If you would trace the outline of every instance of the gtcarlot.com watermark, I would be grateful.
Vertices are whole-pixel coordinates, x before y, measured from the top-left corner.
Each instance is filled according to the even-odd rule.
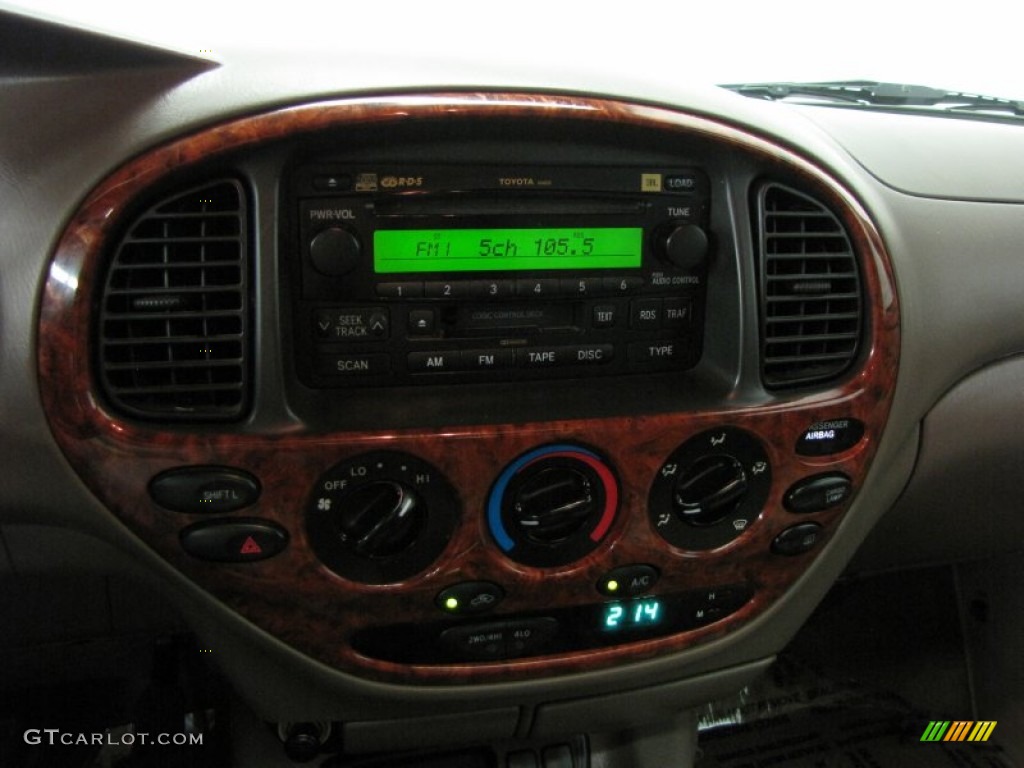
[[[158,745],[163,746],[202,746],[204,733],[175,733],[117,732],[87,733],[64,731],[60,729],[44,728],[25,730],[23,737],[26,744],[34,746],[44,745],[51,746],[107,746],[122,747]]]

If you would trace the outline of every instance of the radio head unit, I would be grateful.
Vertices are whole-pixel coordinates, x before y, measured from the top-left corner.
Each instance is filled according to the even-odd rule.
[[[714,243],[708,232],[710,201],[707,174],[696,168],[432,166],[308,165],[296,170],[291,203],[297,219],[289,244],[295,281],[297,367],[301,381],[317,388],[611,375],[691,368],[701,358],[706,274]]]

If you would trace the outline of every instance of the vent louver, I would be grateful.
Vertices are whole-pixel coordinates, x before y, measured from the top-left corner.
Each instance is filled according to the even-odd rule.
[[[768,184],[761,188],[758,197],[760,229],[760,271],[762,342],[762,375],[765,385],[775,387],[804,385],[832,380],[847,369],[857,355],[862,325],[862,300],[857,260],[845,229],[835,215],[813,198],[779,184]]]
[[[112,405],[133,416],[174,420],[225,420],[241,418],[247,408],[249,372],[247,220],[244,190],[235,180],[220,180],[168,198],[135,220],[117,246],[107,274],[100,306],[99,365],[102,387]]]

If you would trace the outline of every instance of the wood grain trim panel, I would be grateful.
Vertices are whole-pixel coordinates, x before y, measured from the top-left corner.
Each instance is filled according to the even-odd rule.
[[[800,518],[784,510],[780,499],[794,481],[823,471],[843,471],[861,488],[888,417],[898,365],[900,316],[891,266],[880,236],[862,207],[842,186],[810,161],[776,144],[726,124],[661,108],[597,99],[536,94],[445,93],[419,96],[374,97],[307,105],[231,120],[144,153],[101,182],[75,213],[57,245],[44,287],[39,325],[40,394],[56,441],[93,493],[148,546],[254,624],[322,662],[356,675],[385,681],[450,684],[515,680],[596,669],[679,651],[726,634],[763,612],[796,580],[832,536],[848,505],[811,516],[823,526],[822,544],[808,554],[788,558],[771,554],[770,541]],[[636,126],[719,142],[755,158],[767,170],[796,180],[839,214],[860,257],[868,303],[868,336],[860,364],[836,386],[767,400],[760,406],[728,406],[710,411],[544,423],[362,433],[241,434],[228,428],[171,429],[123,419],[104,408],[91,367],[93,309],[105,251],[135,199],[172,172],[186,170],[263,143],[353,125],[453,118],[476,119],[572,120]],[[499,617],[537,608],[541,592],[544,605],[570,605],[600,600],[592,585],[613,566],[635,562],[652,563],[664,573],[656,591],[666,593],[743,581],[756,587],[754,599],[722,622],[674,636],[587,651],[494,663],[404,666],[362,657],[345,640],[364,625],[437,620],[434,594],[454,582],[478,578],[502,583],[508,596],[497,611]],[[338,461],[380,447],[410,452],[436,466],[462,494],[461,523],[439,559],[427,570],[399,584],[368,586],[345,581],[314,558],[301,520],[317,478]],[[598,447],[618,473],[622,494],[619,514],[598,550],[565,568],[530,569],[503,557],[488,537],[482,507],[498,471],[523,451],[554,440]],[[667,455],[692,435],[721,425],[739,427],[760,436],[771,461],[774,477],[768,502],[756,523],[726,547],[708,552],[684,552],[668,546],[649,525],[646,503],[652,479]],[[178,531],[201,517],[161,510],[146,496],[146,484],[158,472],[185,464],[237,467],[257,477],[264,489],[258,503],[235,514],[272,520],[288,530],[292,539],[285,553],[265,561],[235,565],[204,563],[182,553]],[[812,459],[796,456],[792,447],[812,422],[848,417],[865,422],[866,436],[856,447],[836,456]]]

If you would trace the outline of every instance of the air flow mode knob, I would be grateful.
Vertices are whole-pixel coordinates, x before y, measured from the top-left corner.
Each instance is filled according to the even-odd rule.
[[[726,545],[756,523],[762,512],[770,492],[772,474],[769,458],[761,441],[752,433],[730,426],[725,426],[697,434],[678,447],[659,468],[652,484],[649,500],[649,520],[654,530],[673,546],[690,551],[705,551]]]
[[[710,455],[700,459],[677,479],[674,494],[674,500],[678,511],[686,522],[696,525],[711,525],[721,521],[740,504],[748,490],[748,478],[743,466],[735,457],[727,455]]]

